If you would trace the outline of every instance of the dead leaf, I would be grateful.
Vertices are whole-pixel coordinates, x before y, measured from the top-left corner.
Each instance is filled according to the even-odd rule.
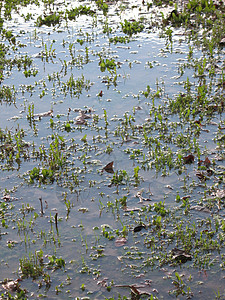
[[[109,173],[114,173],[113,166],[114,161],[113,163],[113,161],[109,163],[102,169],[105,171]]]
[[[211,162],[207,156],[204,161],[202,160],[199,161],[199,165],[203,165],[202,164],[206,166],[208,168],[211,164]]]
[[[207,176],[205,175],[201,172],[197,172],[196,175],[199,179],[203,181],[207,179]]]
[[[214,170],[210,168],[211,169],[207,169],[207,175],[212,176],[214,172]]]
[[[190,260],[192,260],[192,256],[188,254],[183,250],[177,248],[173,248],[175,249],[171,249],[173,250],[171,251],[173,256],[172,258],[177,261],[181,263],[185,263]]]
[[[211,162],[207,156],[204,161],[204,165],[208,168],[211,164]]]
[[[184,163],[186,164],[190,164],[194,162],[194,156],[191,154],[185,157],[183,157]]]
[[[116,247],[120,247],[125,245],[127,241],[128,240],[124,237],[119,237],[121,238],[116,239],[115,244]]]
[[[98,97],[102,97],[103,95],[103,91],[101,90],[97,95]]]
[[[143,228],[146,229],[146,225],[144,224],[140,224],[142,225],[139,225],[135,227],[134,227],[133,231],[136,232],[140,232]]]

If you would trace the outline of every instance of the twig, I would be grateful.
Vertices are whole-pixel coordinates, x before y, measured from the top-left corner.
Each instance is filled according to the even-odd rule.
[[[58,235],[58,221],[57,216],[58,218],[58,213],[56,213],[55,216],[55,224],[57,233]]]
[[[41,205],[41,215],[43,215],[44,214],[43,209],[42,197],[39,198]]]

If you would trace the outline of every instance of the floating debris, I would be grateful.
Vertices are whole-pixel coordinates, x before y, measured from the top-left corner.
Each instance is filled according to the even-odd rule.
[[[192,260],[192,256],[188,254],[183,250],[177,248],[173,248],[171,252],[173,256],[172,258],[177,261],[181,263],[186,263],[188,261]]]
[[[204,161],[202,160],[199,161],[199,165],[203,165],[202,164],[206,166],[208,168],[211,164],[211,162],[207,156]]]
[[[203,172],[196,172],[196,176],[202,181],[204,181],[209,178],[204,174],[206,173]]]
[[[113,162],[108,163],[102,170],[106,171],[108,173],[114,173],[113,167],[113,163],[115,162],[111,161]]]
[[[186,164],[190,164],[194,162],[194,156],[191,154],[185,157],[183,157],[184,163]]]
[[[141,224],[139,225],[135,227],[134,227],[133,231],[135,232],[139,232],[143,229],[146,229],[147,226],[145,224]]]
[[[102,90],[95,96],[100,97],[104,96],[103,95],[103,91]]]

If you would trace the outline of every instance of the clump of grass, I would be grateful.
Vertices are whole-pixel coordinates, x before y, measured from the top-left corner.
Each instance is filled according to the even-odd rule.
[[[109,38],[109,42],[112,43],[116,44],[119,43],[123,43],[125,44],[130,42],[129,38],[126,36],[117,36]]]
[[[61,13],[55,13],[57,12],[50,14],[46,16],[45,15],[43,16],[39,16],[36,21],[36,26],[40,27],[44,25],[46,25],[50,27],[50,26],[54,26],[58,24],[60,24],[61,18]]]
[[[83,15],[87,15],[94,16],[95,14],[95,12],[90,8],[92,7],[87,7],[86,5],[84,6],[80,5],[79,7],[74,8],[70,10],[67,10],[67,15],[69,20],[75,20],[77,16]]]
[[[19,260],[20,262],[20,270],[22,274],[22,278],[26,278],[31,277],[32,279],[36,279],[44,273],[43,268],[44,270],[43,259],[43,252],[41,255],[41,252],[35,252],[35,254],[30,253],[28,258],[25,256]]]
[[[102,10],[104,15],[106,16],[108,11],[108,7],[107,3],[102,0],[97,0],[96,3],[96,4],[100,10]]]
[[[111,70],[116,70],[116,64],[114,59],[104,59],[100,57],[100,61],[99,63],[100,69],[103,73],[106,69],[110,71]]]
[[[131,35],[136,34],[142,32],[144,30],[144,26],[140,21],[136,21],[130,22],[125,19],[123,24],[121,21],[120,25],[121,23],[122,30],[124,33],[130,35],[128,36],[133,36]]]

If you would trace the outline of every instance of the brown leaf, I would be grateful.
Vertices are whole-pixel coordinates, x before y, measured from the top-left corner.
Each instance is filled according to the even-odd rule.
[[[173,259],[179,262],[184,263],[188,261],[188,260],[192,260],[192,256],[188,254],[183,250],[177,248],[173,248],[175,249],[171,249],[173,250],[171,251],[173,256]]]
[[[109,173],[114,173],[113,166],[114,161],[113,163],[113,161],[109,163],[102,169],[105,171]]]
[[[142,225],[139,225],[135,227],[134,227],[133,231],[136,232],[138,232],[142,230],[143,228],[146,229],[146,225],[144,224],[140,224]]]
[[[103,95],[103,91],[101,90],[97,95],[97,96],[102,97]]]
[[[204,163],[204,165],[208,168],[211,164],[211,162],[208,157],[206,157],[203,163]]]
[[[207,175],[212,176],[214,172],[212,169],[207,169]]]
[[[194,156],[191,154],[185,157],[183,157],[184,163],[186,164],[190,164],[194,162]]]
[[[207,178],[203,173],[199,172],[197,172],[196,175],[200,180],[206,180]]]

